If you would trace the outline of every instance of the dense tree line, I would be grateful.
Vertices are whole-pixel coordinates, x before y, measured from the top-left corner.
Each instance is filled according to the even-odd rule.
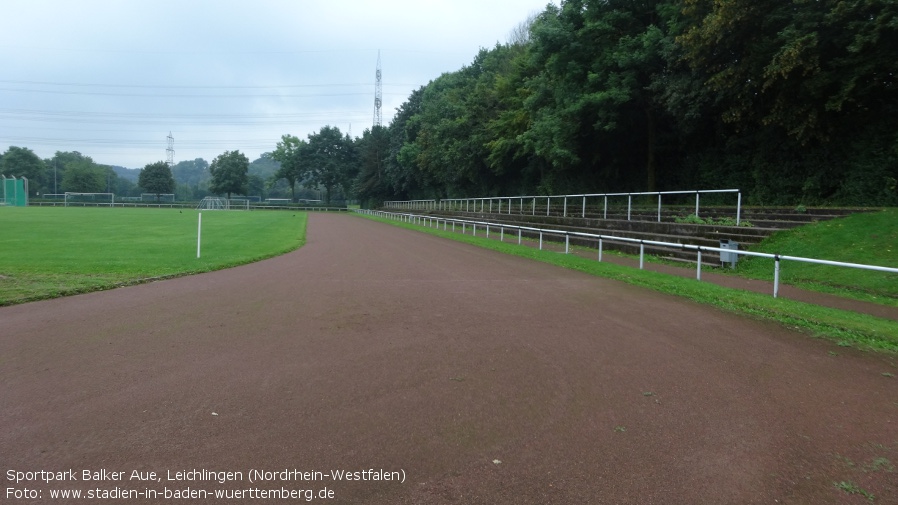
[[[387,128],[368,130],[356,143],[360,165],[355,188],[363,201],[444,197],[607,191],[640,191],[740,187],[754,204],[898,204],[898,110],[895,49],[898,45],[898,3],[890,0],[565,0],[559,6],[549,5],[511,42],[480,51],[469,66],[444,74],[410,95]]]

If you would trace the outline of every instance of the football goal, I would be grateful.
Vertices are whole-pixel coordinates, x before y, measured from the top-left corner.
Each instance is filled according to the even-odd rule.
[[[170,203],[175,201],[175,194],[171,193],[163,193],[158,195],[158,202],[163,202]],[[148,202],[157,202],[157,195],[153,193],[142,193],[139,201]]]
[[[64,206],[74,205],[81,206],[113,206],[115,199],[114,193],[92,193],[70,192],[66,192],[64,198]]]
[[[233,198],[227,201],[228,206],[227,208],[231,210],[249,210],[249,206],[250,200],[245,198]]]
[[[227,207],[226,200],[219,197],[214,197],[208,196],[203,198],[199,204],[196,209],[199,210],[225,210]]]

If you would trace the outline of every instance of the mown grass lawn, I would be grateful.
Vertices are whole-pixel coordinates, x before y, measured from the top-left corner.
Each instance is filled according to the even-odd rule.
[[[206,211],[202,213],[202,233],[201,258],[196,258],[198,212],[193,210],[133,208],[0,207],[0,305],[4,305],[113,287],[149,279],[209,271],[246,263],[288,252],[301,246],[305,239],[306,214],[298,212],[255,211]]]
[[[815,223],[773,234],[752,250],[767,253],[898,268],[898,209],[893,208],[874,212],[854,214],[843,218]],[[832,293],[868,301],[898,306],[898,274],[789,261],[782,261],[781,266],[781,279],[784,283],[808,289]],[[745,257],[740,260],[736,275],[767,280],[773,280],[773,260]]]

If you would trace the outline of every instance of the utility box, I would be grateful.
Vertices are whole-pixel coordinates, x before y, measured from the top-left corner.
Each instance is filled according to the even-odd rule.
[[[726,251],[720,251],[720,259],[722,266],[730,265],[730,268],[735,268],[738,261],[739,254]],[[720,240],[720,249],[738,250],[739,246],[738,242],[728,239]]]

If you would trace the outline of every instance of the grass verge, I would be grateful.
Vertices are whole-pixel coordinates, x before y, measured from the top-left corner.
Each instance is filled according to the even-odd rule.
[[[620,281],[665,293],[683,297],[696,302],[713,306],[726,311],[750,316],[757,319],[773,321],[815,337],[828,339],[840,345],[893,354],[898,353],[898,322],[872,316],[749,292],[659,273],[646,271],[561,253],[519,246],[515,243],[510,243],[448,231],[359,214],[366,218],[451,239],[504,253],[536,260],[602,277]]]
[[[201,258],[196,258],[198,211],[167,209],[142,209],[8,207],[0,209],[3,237],[0,247],[0,306],[99,290],[154,280],[215,270],[252,262],[285,253],[300,247],[305,241],[306,214],[298,212],[203,212]]]
[[[892,208],[874,212],[853,214],[842,218],[809,224],[798,228],[776,232],[751,250],[765,253],[826,259],[836,261],[892,267],[898,268],[898,209]],[[781,265],[781,278],[783,282],[798,287],[891,306],[898,306],[898,274],[785,261]],[[735,273],[740,276],[773,281],[773,260],[761,258],[746,257],[741,259]]]

